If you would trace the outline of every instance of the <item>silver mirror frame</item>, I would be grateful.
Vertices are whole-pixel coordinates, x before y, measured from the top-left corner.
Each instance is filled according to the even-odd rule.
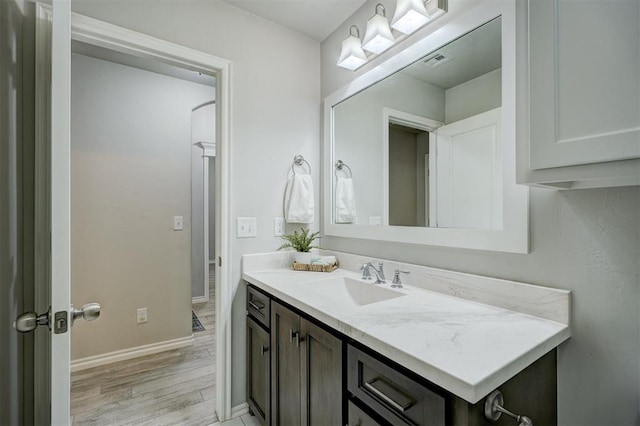
[[[457,16],[408,47],[325,98],[323,108],[324,114],[323,171],[323,234],[329,236],[481,250],[517,253],[529,253],[529,187],[516,184],[516,34],[515,22],[516,6],[514,1],[486,1]],[[426,54],[467,33],[498,16],[502,16],[502,101],[503,145],[503,227],[499,230],[462,229],[450,228],[423,228],[396,226],[333,224],[334,177],[333,168],[335,151],[333,129],[334,118],[333,107],[348,98],[420,59]]]

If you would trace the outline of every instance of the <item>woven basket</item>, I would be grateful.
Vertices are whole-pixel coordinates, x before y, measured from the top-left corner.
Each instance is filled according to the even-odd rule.
[[[332,272],[336,270],[339,266],[337,261],[331,265],[314,265],[308,264],[298,263],[294,261],[292,267],[294,270],[301,271],[324,272]]]

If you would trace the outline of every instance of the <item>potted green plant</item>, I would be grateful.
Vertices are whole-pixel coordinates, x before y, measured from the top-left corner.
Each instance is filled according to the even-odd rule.
[[[295,259],[296,263],[305,264],[311,264],[311,255],[310,250],[313,248],[319,248],[319,246],[312,245],[314,240],[318,238],[319,232],[312,233],[310,234],[308,229],[301,228],[301,232],[295,231],[291,234],[282,235],[281,238],[286,241],[277,249],[279,250],[287,248],[291,248],[295,250]]]

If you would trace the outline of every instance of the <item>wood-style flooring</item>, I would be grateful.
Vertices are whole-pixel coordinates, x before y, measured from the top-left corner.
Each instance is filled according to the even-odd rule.
[[[206,331],[194,333],[194,342],[192,346],[114,363],[77,372],[71,375],[71,404],[72,424],[78,425],[209,425],[218,421],[215,412],[215,299],[213,265],[210,269],[210,302],[193,305],[194,311],[204,326]],[[242,416],[246,419],[232,419],[239,425],[252,424],[253,418]]]

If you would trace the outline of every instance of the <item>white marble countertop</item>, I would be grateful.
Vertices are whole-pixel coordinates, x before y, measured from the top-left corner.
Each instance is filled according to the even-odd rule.
[[[346,277],[360,280],[360,273],[339,269],[331,273],[318,273],[294,271],[285,267],[259,262],[255,258],[250,262],[243,261],[243,279],[322,322],[328,326],[388,357],[421,376],[471,403],[475,403],[552,349],[570,337],[569,325],[540,317],[425,289],[406,285],[400,290],[405,296],[357,307],[342,302],[333,294],[322,291],[323,281],[331,278]],[[390,279],[387,283],[377,285],[389,288]]]

